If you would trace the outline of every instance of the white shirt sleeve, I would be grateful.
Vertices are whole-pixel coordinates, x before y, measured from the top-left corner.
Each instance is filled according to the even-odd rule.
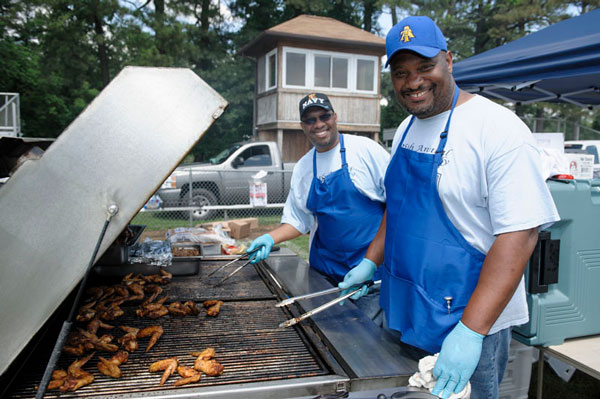
[[[526,143],[517,148],[497,158],[490,161],[487,174],[489,195],[488,204],[494,235],[542,226],[542,228],[558,219],[554,204],[541,172],[541,160],[538,148]]]
[[[312,170],[312,152],[315,150],[311,150],[300,159],[294,168],[290,184],[290,190],[284,206],[281,223],[289,224],[301,233],[305,234],[314,228],[315,222],[314,214],[306,207],[307,200],[313,175]]]

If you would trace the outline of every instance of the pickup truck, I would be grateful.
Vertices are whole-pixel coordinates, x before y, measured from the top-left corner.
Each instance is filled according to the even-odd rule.
[[[294,163],[283,163],[279,149],[276,142],[260,141],[253,142],[236,143],[209,160],[209,163],[194,163],[179,166],[162,185],[156,194],[163,208],[177,207],[249,204],[249,184],[253,176],[263,169],[268,175],[261,180],[267,183],[267,199],[269,203],[284,203],[289,191],[289,186]],[[194,219],[199,220],[206,220],[214,217],[217,210],[200,208],[192,212]],[[191,178],[191,195],[190,192],[190,176]]]

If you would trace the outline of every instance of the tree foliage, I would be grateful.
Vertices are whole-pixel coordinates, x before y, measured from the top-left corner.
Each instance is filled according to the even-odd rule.
[[[84,0],[77,1],[54,0],[0,0],[0,91],[20,92],[23,132],[30,136],[56,137],[125,65],[184,67],[191,68],[230,102],[229,108],[213,126],[193,153],[198,160],[203,160],[230,144],[251,134],[255,77],[253,61],[239,56],[239,49],[266,29],[303,13],[331,17],[371,32],[377,32],[377,20],[382,12],[391,12],[396,20],[410,14],[428,15],[437,21],[447,37],[456,61],[510,41],[576,13],[586,12],[600,5],[600,0],[569,2],[554,0],[343,0]],[[395,127],[406,114],[395,101],[388,74],[382,75],[382,95],[388,102],[381,109],[382,128]],[[573,112],[566,106],[528,106],[519,111],[533,115],[576,115],[588,119],[590,123],[598,123],[599,118],[584,111]]]

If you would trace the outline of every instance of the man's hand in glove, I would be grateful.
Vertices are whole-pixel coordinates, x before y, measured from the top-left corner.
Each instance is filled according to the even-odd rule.
[[[273,238],[268,234],[263,234],[254,240],[245,252],[249,253],[257,248],[260,248],[254,254],[250,255],[251,262],[250,263],[254,264],[258,262],[266,259],[269,255],[274,244]]]
[[[363,258],[358,265],[351,269],[345,276],[343,281],[338,284],[339,288],[344,289],[339,296],[342,296],[350,292],[351,288],[365,282],[371,281],[377,268],[376,264],[372,261],[366,258]],[[353,300],[357,300],[362,296],[367,294],[369,289],[367,286],[363,286],[361,291],[355,294],[351,297]],[[343,305],[343,301],[339,305]]]
[[[449,398],[452,393],[458,393],[463,390],[474,372],[480,359],[484,336],[470,329],[460,321],[443,341],[440,353],[433,371],[433,376],[438,380],[432,392],[433,395],[441,396],[443,398]]]

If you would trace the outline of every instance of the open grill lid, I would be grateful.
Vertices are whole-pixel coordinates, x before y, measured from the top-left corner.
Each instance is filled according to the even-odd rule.
[[[83,276],[107,216],[107,208],[114,203],[120,211],[112,218],[98,255],[101,255],[227,106],[227,101],[189,69],[126,67],[93,101],[47,150],[41,159],[24,163],[0,190],[0,321],[0,375],[10,364]]]

